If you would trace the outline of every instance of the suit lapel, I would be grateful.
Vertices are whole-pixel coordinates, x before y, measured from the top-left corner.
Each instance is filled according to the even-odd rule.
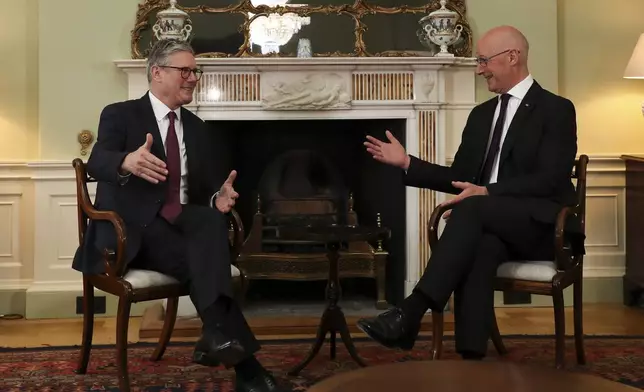
[[[153,144],[151,150],[153,154],[163,161],[167,160],[164,146],[159,129],[159,127],[148,95],[149,91],[140,99],[142,114],[143,112],[144,130],[145,134],[150,133],[153,135]]]
[[[489,141],[491,136],[493,120],[497,105],[497,99],[491,99],[485,103],[482,112],[480,122],[483,126],[476,135],[475,145],[479,145],[481,147],[474,150],[480,153],[473,158],[476,159],[476,167],[480,168],[476,178],[477,184],[480,180],[480,176],[484,160],[486,156]]]
[[[528,119],[530,114],[534,109],[536,105],[539,93],[542,89],[535,80],[527,93],[521,102],[515,114],[509,127],[504,141],[503,142],[502,148],[499,160],[499,169],[508,156],[519,134],[525,129],[524,125]]]
[[[183,128],[183,138],[186,151],[188,168],[188,172],[192,174],[196,174],[198,165],[197,158],[197,154],[198,142],[196,138],[199,124],[188,114],[188,110],[182,107],[181,110],[181,117]]]

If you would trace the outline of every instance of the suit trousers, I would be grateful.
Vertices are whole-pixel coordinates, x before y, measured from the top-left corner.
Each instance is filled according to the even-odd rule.
[[[524,200],[509,197],[487,196],[471,196],[455,205],[425,270],[416,287],[424,294],[441,310],[445,307],[451,294],[454,293],[455,339],[456,349],[458,353],[469,352],[485,355],[490,334],[494,307],[494,297],[493,280],[500,263],[510,260],[552,260],[554,256],[554,225],[537,221],[532,217],[529,204]]]
[[[171,276],[190,287],[190,297],[203,321],[205,312],[212,310],[223,333],[229,337],[238,339],[248,353],[259,350],[259,345],[236,302],[232,300],[232,283],[227,220],[224,214],[205,206],[183,205],[182,211],[173,224],[158,216],[142,232],[142,240],[140,252],[128,267],[149,269]],[[212,306],[216,302],[226,304],[224,312],[221,306]]]

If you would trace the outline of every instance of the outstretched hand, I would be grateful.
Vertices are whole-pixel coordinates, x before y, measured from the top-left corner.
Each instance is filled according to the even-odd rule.
[[[406,170],[409,166],[410,159],[401,143],[393,136],[388,129],[385,134],[390,143],[386,143],[368,135],[366,136],[367,140],[364,144],[366,146],[367,150],[373,157],[375,159],[381,162],[401,168]]]
[[[234,170],[232,170],[228,177],[221,187],[217,196],[215,200],[215,205],[218,210],[223,213],[228,213],[232,208],[235,204],[236,200],[240,195],[235,191],[233,187],[233,183],[238,173]]]
[[[146,134],[146,142],[136,150],[128,154],[123,161],[121,167],[123,174],[131,173],[149,182],[156,184],[160,181],[165,181],[168,171],[166,167],[166,163],[150,152],[153,142],[153,137],[150,133]]]

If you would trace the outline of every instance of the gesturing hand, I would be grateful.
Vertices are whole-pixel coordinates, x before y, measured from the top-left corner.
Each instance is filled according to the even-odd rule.
[[[128,154],[121,165],[121,169],[125,172],[124,174],[131,173],[152,183],[156,184],[160,181],[165,181],[168,171],[166,168],[166,163],[150,152],[153,141],[152,135],[149,132],[146,136],[146,142],[135,151]]]
[[[452,184],[454,187],[463,190],[457,196],[441,204],[444,205],[442,206],[455,204],[459,202],[468,197],[478,195],[488,195],[487,188],[482,186],[475,185],[468,182],[463,182],[453,181]],[[448,218],[450,214],[445,214],[443,218]]]
[[[368,152],[373,156],[373,158],[381,162],[405,169],[406,170],[409,166],[410,159],[401,143],[387,130],[386,132],[386,136],[390,143],[383,142],[371,136],[367,135],[366,137],[368,141],[364,142]]]
[[[228,213],[232,208],[235,204],[235,202],[239,195],[233,188],[233,183],[236,177],[237,173],[235,170],[232,170],[228,177],[220,189],[218,194],[215,200],[215,205],[218,210],[223,213]]]

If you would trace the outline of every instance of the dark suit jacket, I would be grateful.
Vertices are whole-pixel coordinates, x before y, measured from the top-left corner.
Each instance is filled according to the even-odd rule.
[[[153,184],[133,175],[124,183],[119,179],[118,171],[126,155],[144,144],[147,133],[151,133],[154,139],[151,152],[162,160],[166,160],[165,151],[148,93],[139,99],[111,104],[104,108],[101,114],[99,123],[97,141],[87,162],[87,173],[98,181],[95,206],[99,210],[115,211],[123,220],[126,226],[127,244],[125,257],[128,263],[134,258],[140,247],[141,238],[140,230],[148,225],[157,215],[165,199],[167,182]],[[211,179],[212,170],[209,138],[205,124],[202,120],[187,109],[181,108],[181,115],[188,170],[188,198],[190,204],[209,205],[211,197],[217,189],[216,182]],[[103,273],[102,252],[105,247],[115,250],[116,244],[116,234],[110,222],[91,221],[82,244],[77,251],[72,265],[74,269],[87,273]]]
[[[533,218],[544,223],[554,223],[561,207],[577,204],[575,190],[570,177],[575,161],[577,150],[577,129],[575,108],[571,101],[545,90],[535,81],[522,101],[511,123],[501,150],[497,183],[487,185],[488,193],[493,196],[509,196],[523,199]],[[495,97],[477,106],[471,111],[462,135],[462,140],[451,166],[447,167],[434,164],[413,157],[404,179],[406,185],[431,189],[454,194],[462,192],[451,185],[452,180],[479,184],[479,176],[484,160],[498,98]]]

